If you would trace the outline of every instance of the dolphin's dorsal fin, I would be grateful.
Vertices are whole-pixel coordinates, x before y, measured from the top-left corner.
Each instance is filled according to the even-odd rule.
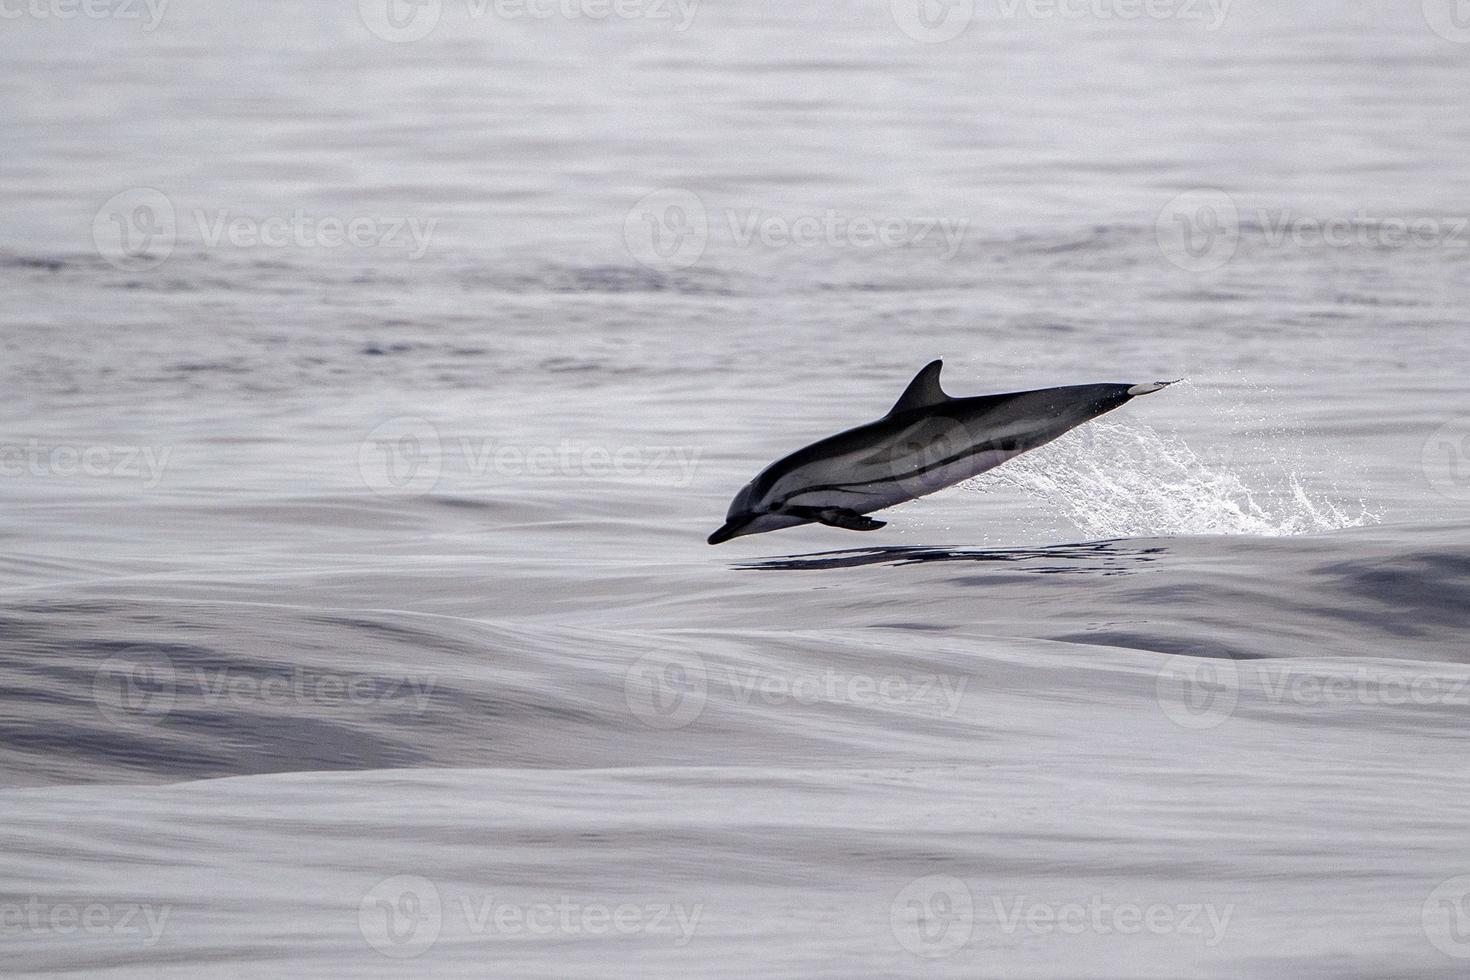
[[[915,410],[933,407],[949,400],[949,396],[944,393],[940,386],[940,374],[943,364],[942,360],[936,359],[928,364],[918,372],[888,414],[895,415]]]

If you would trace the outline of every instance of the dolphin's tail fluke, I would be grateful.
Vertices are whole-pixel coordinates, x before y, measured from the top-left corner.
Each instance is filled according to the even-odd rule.
[[[1172,381],[1162,381],[1150,383],[1143,383],[1132,386],[1126,391],[1129,396],[1135,397],[1155,392],[1174,384],[1184,379],[1176,379]]]

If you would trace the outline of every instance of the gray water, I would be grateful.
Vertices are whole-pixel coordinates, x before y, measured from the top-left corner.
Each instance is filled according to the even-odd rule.
[[[1449,3],[1166,4],[1130,20],[1126,5],[949,4],[622,3],[603,19],[457,1],[402,8],[183,0],[73,8],[42,0],[0,20],[0,384],[0,924],[6,973],[57,976],[1458,977],[1470,959],[1470,856],[1466,852],[1470,446],[1465,303],[1470,297],[1470,37]],[[940,355],[951,394],[1187,378],[977,480],[891,511],[873,534],[808,526],[706,546],[737,487],[785,451],[885,412],[917,368]]]

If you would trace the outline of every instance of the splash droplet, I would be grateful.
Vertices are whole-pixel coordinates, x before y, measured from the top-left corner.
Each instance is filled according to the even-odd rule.
[[[1141,424],[1096,421],[962,485],[966,490],[987,492],[1001,486],[1020,490],[1091,538],[1105,538],[1184,534],[1297,535],[1376,523],[1378,519],[1361,501],[1354,507],[1339,499],[1335,491],[1310,490],[1296,473],[1259,463],[1270,455],[1214,450],[1202,457],[1180,438]],[[1255,464],[1235,463],[1234,459],[1256,459]]]

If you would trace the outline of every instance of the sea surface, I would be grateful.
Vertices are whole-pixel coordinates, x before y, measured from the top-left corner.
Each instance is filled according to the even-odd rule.
[[[0,42],[0,973],[56,977],[1455,978],[1470,970],[1470,329],[1470,31],[1447,2],[1074,2],[567,2],[284,3],[37,0],[4,8]],[[937,356],[956,396],[1079,383],[1185,379],[972,482],[895,509],[867,535],[814,525],[706,546],[734,492],[768,462],[818,437],[883,415],[918,368]]]

